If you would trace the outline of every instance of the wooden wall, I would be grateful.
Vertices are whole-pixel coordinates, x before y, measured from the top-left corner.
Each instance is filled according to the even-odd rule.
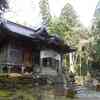
[[[0,64],[3,64],[7,62],[7,58],[8,48],[7,50],[8,46],[6,45],[4,45],[0,47]]]
[[[28,67],[32,66],[32,47],[31,47],[27,45],[23,45],[25,44],[21,41],[15,40],[11,40],[9,44],[9,49],[8,47],[9,52],[8,57],[9,55],[8,60],[8,62],[18,64],[23,64]]]
[[[32,66],[32,48],[27,47],[29,48],[24,48],[23,51],[23,63],[27,66],[29,67]]]
[[[24,41],[20,41],[17,39],[11,39],[5,44],[1,44],[3,45],[0,49],[0,63],[4,63],[6,64],[8,63],[14,65],[22,65],[22,64],[26,67],[31,67],[37,65],[39,65],[40,61],[40,51],[36,49],[37,47],[32,45],[32,42],[31,44],[23,42]]]
[[[28,45],[24,45],[20,42],[22,41],[11,40],[7,43],[5,44],[1,44],[4,45],[0,47],[0,63],[4,63],[19,64],[24,64],[28,66],[31,66],[32,64],[32,47],[26,46]]]

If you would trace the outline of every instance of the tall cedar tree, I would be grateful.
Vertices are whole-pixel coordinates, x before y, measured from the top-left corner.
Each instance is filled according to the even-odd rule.
[[[46,26],[47,27],[49,23],[51,16],[49,9],[49,4],[48,0],[40,0],[39,5],[40,9],[40,13],[42,17],[42,24]]]
[[[8,1],[6,0],[0,0],[0,17],[1,15],[1,14],[5,12],[6,9],[8,9]]]
[[[92,29],[92,36],[94,39],[93,44],[92,42],[93,46],[93,50],[92,54],[94,59],[94,62],[99,63],[100,66],[100,0],[99,1],[97,5],[94,13],[94,17],[92,27],[91,31]]]
[[[71,4],[67,3],[62,10],[60,15],[61,19],[65,20],[68,25],[72,27],[74,27],[78,22],[77,18],[76,13]]]

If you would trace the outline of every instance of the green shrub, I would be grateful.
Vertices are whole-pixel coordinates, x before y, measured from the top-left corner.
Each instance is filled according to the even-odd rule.
[[[76,93],[75,92],[74,90],[70,89],[69,89],[67,93],[66,97],[70,98],[74,98]]]

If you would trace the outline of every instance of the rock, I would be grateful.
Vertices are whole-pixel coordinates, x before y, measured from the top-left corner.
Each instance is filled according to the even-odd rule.
[[[21,77],[22,75],[18,73],[11,73],[7,75],[9,76],[8,77],[12,79],[16,79],[17,77]]]
[[[76,92],[72,89],[68,89],[67,92],[66,97],[73,98],[75,97]]]
[[[62,88],[60,89],[55,89],[54,91],[54,95],[57,96],[66,96],[67,92],[68,92],[67,89]]]
[[[96,91],[100,91],[100,84],[97,84],[96,87]]]
[[[70,98],[74,98],[76,93],[73,89],[67,88],[57,88],[59,89],[55,89],[54,94],[54,95],[59,96],[65,96]]]

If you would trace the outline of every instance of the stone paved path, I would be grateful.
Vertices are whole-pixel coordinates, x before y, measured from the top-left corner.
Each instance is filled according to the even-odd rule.
[[[79,100],[100,100],[100,92],[96,92],[95,90],[90,90],[86,88],[81,86],[77,86],[76,88],[77,92],[76,96],[77,95],[78,98],[79,96]]]

